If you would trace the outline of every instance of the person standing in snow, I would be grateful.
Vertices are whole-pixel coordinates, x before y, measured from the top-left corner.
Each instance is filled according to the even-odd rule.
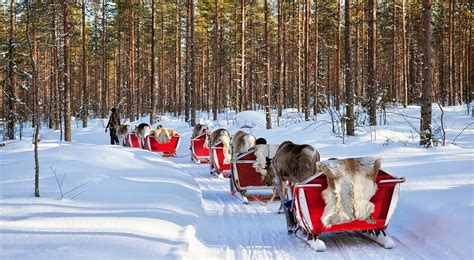
[[[116,130],[119,126],[120,128],[120,117],[118,113],[116,108],[115,107],[111,109],[111,113],[112,112],[110,116],[106,127],[105,132],[107,132],[107,129],[110,128],[110,135],[111,143],[112,145],[119,144],[119,140],[117,136]]]

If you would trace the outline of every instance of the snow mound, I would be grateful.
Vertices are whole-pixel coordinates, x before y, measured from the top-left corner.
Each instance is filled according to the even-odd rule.
[[[0,258],[62,259],[66,258],[89,258],[106,259],[118,256],[122,258],[183,258],[191,256],[190,250],[204,250],[203,245],[195,238],[195,227],[202,212],[202,196],[198,186],[194,179],[176,164],[158,154],[144,150],[107,145],[95,145],[88,143],[75,143],[59,145],[57,141],[48,140],[40,143],[40,198],[33,198],[34,163],[31,140],[24,140],[4,148],[0,153],[2,164],[0,179]],[[85,134],[85,130],[81,130],[83,141],[94,141],[97,134]]]
[[[258,127],[265,128],[266,124],[266,121],[265,114],[261,112],[255,111],[244,111],[236,114],[236,124],[240,127],[246,126],[250,127],[254,127],[256,126]]]

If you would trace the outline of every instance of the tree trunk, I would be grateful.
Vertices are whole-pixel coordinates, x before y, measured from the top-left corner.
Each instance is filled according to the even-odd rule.
[[[284,52],[283,48],[284,48],[282,41],[283,42],[283,7],[284,1],[282,0],[278,0],[278,30],[277,53],[277,96],[276,94],[277,101],[278,113],[278,117],[282,116],[282,99],[281,101],[282,96],[283,74],[283,61],[284,57],[283,52]]]
[[[241,54],[240,75],[240,80],[238,98],[239,107],[239,111],[241,111],[245,110],[244,102],[245,76],[245,41],[246,19],[246,0],[241,0],[241,34],[240,38],[241,50]]]
[[[106,7],[106,0],[102,0],[102,30],[103,28],[102,37],[102,103],[101,101],[103,110],[102,112],[102,116],[105,117],[107,113],[107,109],[109,108],[108,95],[109,97],[108,80],[108,74],[107,51],[107,40]]]
[[[337,22],[336,47],[335,63],[334,67],[335,71],[335,75],[334,94],[335,101],[334,105],[337,110],[339,111],[340,107],[340,96],[341,74],[340,70],[341,64],[340,66],[341,58],[341,6],[341,1],[343,0],[337,0],[337,9],[338,7]]]
[[[367,16],[368,20],[368,46],[367,69],[367,92],[369,96],[369,117],[370,125],[376,125],[377,123],[376,113],[377,105],[377,83],[375,78],[376,66],[376,9],[377,11],[376,4],[377,4],[376,0],[368,0],[368,12]]]
[[[88,75],[87,60],[86,41],[87,37],[86,24],[85,18],[86,16],[85,12],[86,6],[85,0],[82,0],[82,90],[83,94],[82,105],[82,118],[83,128],[87,128],[88,118],[89,103],[88,86]]]
[[[69,64],[70,37],[69,33],[69,4],[66,0],[63,4],[63,22],[64,36],[63,55],[64,61],[63,68],[64,102],[65,100],[64,109],[64,140],[70,143],[71,139],[71,88],[69,84],[70,73]]]
[[[272,129],[271,104],[271,85],[270,64],[269,31],[269,13],[270,11],[268,5],[268,0],[264,0],[265,23],[265,32],[264,36],[265,40],[265,92],[265,101],[266,125],[266,129]]]
[[[193,106],[194,102],[194,65],[194,0],[188,0],[187,5],[187,24],[186,31],[187,35],[186,48],[186,84],[185,107],[185,118],[186,122],[190,122],[193,127],[195,124],[195,110]]]
[[[314,90],[313,96],[314,100],[313,107],[313,114],[316,119],[317,114],[319,111],[319,101],[318,94],[319,90],[318,87],[319,81],[318,83],[319,77],[319,40],[318,35],[319,37],[319,27],[318,29],[319,24],[318,19],[319,21],[319,5],[318,0],[314,0],[315,10],[315,21],[314,28],[315,26],[314,43],[314,77],[313,75],[314,79],[313,78],[314,84]]]
[[[354,71],[354,97],[356,97],[359,93],[359,84],[360,64],[359,66],[360,60],[360,20],[359,5],[358,1],[356,1],[357,7],[356,16],[355,37],[355,50]],[[354,105],[356,103],[355,99],[354,101]]]
[[[423,67],[422,96],[421,118],[420,123],[420,145],[430,146],[432,137],[431,128],[431,119],[432,113],[431,109],[432,95],[432,65],[431,61],[432,55],[432,28],[431,24],[432,20],[432,13],[431,9],[432,5],[431,0],[423,0],[422,27],[422,58]]]
[[[133,121],[134,102],[135,80],[135,51],[134,20],[135,22],[134,15],[134,0],[131,0],[128,4],[129,10],[128,23],[129,29],[128,27],[129,32],[128,53],[127,58],[128,56],[128,77],[127,81],[128,89],[128,97],[127,112],[129,120]]]
[[[407,38],[406,36],[407,32],[405,24],[405,16],[406,18],[405,9],[405,1],[407,0],[403,0],[401,1],[402,9],[402,20],[401,18],[402,25],[401,23],[402,31],[402,80],[404,97],[403,106],[406,108],[408,105],[408,59],[407,42]]]
[[[449,9],[448,14],[448,48],[449,52],[448,57],[448,82],[449,96],[449,100],[448,104],[451,105],[449,106],[454,105],[455,101],[454,80],[454,54],[453,33],[454,31],[453,16],[454,0],[448,0]]]
[[[39,186],[39,163],[38,152],[39,134],[41,122],[40,115],[40,104],[39,91],[38,68],[37,64],[38,56],[38,51],[36,37],[36,30],[37,30],[35,21],[31,19],[35,16],[33,3],[28,2],[26,6],[26,21],[27,19],[26,30],[27,40],[29,55],[29,61],[31,69],[31,81],[33,92],[34,119],[35,117],[34,124],[35,128],[34,137],[34,150],[35,172],[35,180],[34,189],[35,197],[40,197]]]
[[[446,105],[446,101],[447,95],[444,77],[444,35],[445,37],[444,29],[444,25],[442,21],[441,23],[437,25],[440,26],[439,32],[440,36],[440,45],[438,55],[438,83],[440,95],[438,98],[441,102],[441,103],[444,107]],[[444,18],[444,10],[440,10],[441,22]]]
[[[219,47],[220,45],[219,41],[220,39],[218,34],[219,30],[219,11],[218,0],[215,0],[214,3],[215,10],[214,23],[214,84],[212,108],[213,114],[213,120],[217,120],[219,93],[219,69],[220,65],[219,63],[220,59],[219,54],[220,56],[220,51]]]
[[[166,103],[170,103],[170,99],[167,91],[166,88],[164,80],[164,46],[165,48],[164,39],[164,19],[163,4],[161,4],[160,7],[159,13],[161,14],[160,16],[161,20],[160,29],[160,53],[162,53],[163,54],[159,56],[159,88],[161,92],[161,95],[163,98],[159,100],[158,105],[159,109],[157,110],[163,112],[165,111],[165,101],[169,101]]]
[[[350,17],[351,5],[351,0],[345,0],[345,82],[346,88],[345,92],[346,96],[346,129],[347,135],[351,136],[355,136],[354,123],[354,113],[353,109],[354,103],[354,91],[352,75],[352,55],[351,24]]]
[[[141,44],[140,20],[136,18],[140,16],[140,6],[141,2],[139,0],[138,2],[137,15],[134,15],[134,22],[136,39],[136,43],[134,51],[135,53],[135,90],[136,104],[135,119],[137,120],[141,117],[141,113],[142,93],[141,92],[142,89],[140,84],[141,72],[141,68],[142,60],[140,56]]]
[[[15,75],[15,63],[14,59],[15,55],[15,36],[16,38],[15,23],[16,23],[15,18],[16,11],[15,10],[15,0],[10,0],[10,26],[9,30],[8,53],[8,72],[7,78],[8,80],[6,84],[7,97],[6,101],[7,105],[7,109],[6,113],[7,119],[7,133],[6,135],[7,139],[11,140],[15,139],[15,126],[17,119],[16,112],[16,95],[17,95]]]
[[[311,93],[310,84],[310,31],[311,15],[310,10],[311,6],[310,4],[310,0],[305,0],[305,8],[304,31],[304,63],[305,61],[304,70],[304,85],[305,95],[304,93],[305,101],[305,107],[304,111],[305,115],[305,120],[308,121],[310,120],[310,91]]]
[[[397,33],[396,18],[397,18],[396,11],[396,1],[398,0],[393,0],[392,3],[392,51],[391,56],[392,54],[391,71],[391,83],[390,96],[390,100],[394,100],[396,102],[398,101],[396,96],[397,86],[396,70],[397,66],[397,58],[396,37]]]
[[[468,60],[468,68],[467,70],[469,75],[468,76],[468,85],[467,83],[468,89],[467,101],[468,103],[472,102],[473,98],[474,86],[474,59],[470,58]],[[472,43],[473,38],[472,31],[473,33],[472,23],[470,23],[469,28],[469,38],[468,57],[472,57],[472,55],[474,55],[472,50],[473,46],[473,41]],[[471,111],[474,111],[472,108],[471,107]],[[472,112],[472,115],[474,115],[474,112]]]
[[[181,91],[181,71],[180,66],[181,58],[181,44],[180,29],[179,0],[176,0],[175,5],[175,53],[174,62],[175,60],[174,69],[174,86],[175,112],[175,116],[181,113],[181,104],[182,106],[181,99],[182,94]]]
[[[301,86],[302,88],[302,83],[301,62],[301,52],[302,46],[301,48],[302,43],[301,30],[301,0],[297,0],[296,2],[297,20],[297,77],[297,94],[296,92],[297,98],[297,104],[298,112],[302,112],[302,100],[301,102],[302,91]]]
[[[150,84],[151,106],[150,121],[150,125],[154,124],[156,119],[157,111],[156,89],[155,78],[156,80],[155,71],[155,0],[152,0],[151,3],[151,61],[150,59],[151,67]]]

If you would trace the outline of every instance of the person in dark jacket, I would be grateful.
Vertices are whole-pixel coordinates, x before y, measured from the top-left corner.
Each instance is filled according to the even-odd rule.
[[[111,113],[112,112],[109,118],[105,131],[106,133],[108,128],[110,129],[110,133],[111,143],[112,145],[119,144],[119,140],[116,133],[116,129],[121,125],[120,121],[120,117],[118,113],[116,108],[115,107],[111,109]]]

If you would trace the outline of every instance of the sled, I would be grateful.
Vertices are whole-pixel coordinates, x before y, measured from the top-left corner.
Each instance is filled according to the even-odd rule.
[[[306,236],[310,245],[318,251],[325,251],[325,245],[323,241],[319,239],[319,234],[327,232],[358,231],[362,235],[382,245],[386,248],[392,248],[394,245],[393,241],[386,235],[385,231],[397,205],[400,191],[400,183],[405,182],[404,178],[398,178],[381,169],[378,173],[376,180],[377,190],[371,200],[375,207],[372,217],[376,223],[369,223],[358,219],[348,223],[334,225],[330,227],[326,227],[321,223],[321,218],[326,204],[321,193],[327,188],[327,183],[326,176],[322,173],[318,173],[304,183],[291,186],[291,195],[292,201],[290,211],[297,226],[297,235],[302,235]]]
[[[146,149],[153,152],[162,152],[164,157],[172,157],[176,156],[176,154],[178,147],[179,146],[181,137],[178,135],[173,136],[170,140],[170,142],[161,144],[157,142],[154,136],[152,135],[148,135],[144,140],[144,149]]]
[[[231,165],[230,163],[224,163],[224,159],[223,146],[222,142],[219,142],[219,143],[212,147],[211,150],[211,174],[215,174],[220,178],[228,178],[230,177]]]
[[[141,148],[143,147],[143,139],[136,137],[138,136],[134,133],[136,132],[132,132],[128,134],[127,135],[124,140],[124,146],[128,147]]]
[[[191,140],[191,158],[194,162],[199,163],[209,163],[210,159],[210,157],[209,159],[210,153],[209,148],[208,148],[204,146],[206,139],[206,133],[202,133],[202,134],[192,139]]]
[[[230,177],[230,188],[233,195],[238,192],[241,197],[243,202],[246,204],[250,201],[256,200],[262,202],[269,201],[273,195],[268,192],[272,192],[274,186],[269,186],[264,182],[262,174],[256,171],[253,165],[256,160],[256,156],[253,150],[239,155],[236,159],[232,161],[232,173]]]

